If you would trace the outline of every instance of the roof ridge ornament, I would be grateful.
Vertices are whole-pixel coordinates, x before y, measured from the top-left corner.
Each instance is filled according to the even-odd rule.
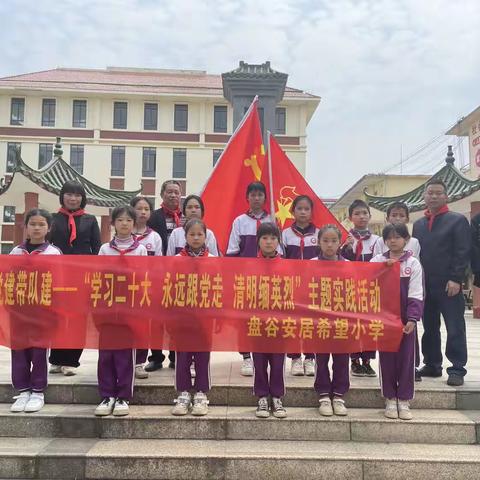
[[[448,145],[448,149],[446,159],[445,157],[445,162],[449,165],[453,165],[455,162],[455,160],[453,152],[452,145]]]
[[[61,141],[61,137],[56,137],[56,142],[54,150],[54,157],[57,158],[62,158],[63,154],[63,151]]]

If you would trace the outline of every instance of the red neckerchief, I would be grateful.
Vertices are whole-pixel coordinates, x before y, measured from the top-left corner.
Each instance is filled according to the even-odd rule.
[[[355,250],[355,261],[356,261],[360,260],[362,255],[363,249],[363,242],[364,240],[368,240],[371,236],[371,232],[367,230],[367,233],[362,236],[359,232],[351,228],[350,232],[352,235],[357,241],[356,247]]]
[[[254,215],[254,213],[250,210],[246,212],[246,215],[255,220],[256,220],[256,229],[258,230],[262,222],[260,221],[263,219],[267,216],[268,216],[268,213],[266,211],[262,211],[262,213],[258,217]]]
[[[130,246],[125,249],[120,249],[117,245],[114,237],[109,244],[110,248],[120,253],[120,256],[126,255],[128,253],[138,248],[139,244],[138,240],[136,239],[135,235],[132,235],[133,242],[131,246]]]
[[[300,238],[300,245],[301,257],[303,260],[303,253],[305,245],[305,237],[311,236],[315,235],[315,231],[316,229],[314,225],[310,223],[304,231],[305,232],[301,232],[298,228],[295,222],[291,225],[291,229],[294,234]]]
[[[149,227],[147,225],[147,227],[144,233],[140,234],[139,233],[135,233],[133,234],[138,242],[139,242],[147,237],[153,230]]]
[[[61,208],[60,208],[58,212],[63,214],[67,216],[68,218],[68,223],[70,234],[69,241],[69,245],[72,246],[73,242],[76,238],[77,237],[76,226],[75,222],[74,217],[78,217],[84,215],[85,213],[84,209],[80,209],[72,212],[63,207]]]
[[[257,254],[257,258],[274,259],[280,259],[281,257],[278,252],[279,251],[275,251],[275,255],[272,257],[268,257],[264,255],[263,254],[260,249]]]
[[[30,253],[28,251],[26,247],[26,242],[25,242],[21,244],[20,243],[19,247],[24,255],[34,255],[43,254],[48,247],[49,246],[49,242],[44,242],[43,244],[39,244],[37,248]]]
[[[188,244],[186,244],[184,248],[179,252],[179,255],[183,256],[196,257],[207,257],[209,256],[209,252],[208,248],[204,245],[200,250],[199,252],[194,252]]]
[[[163,210],[165,215],[170,217],[173,218],[174,222],[178,228],[179,227],[181,226],[181,216],[182,214],[179,206],[177,209],[173,210],[169,209],[163,202],[161,206]]]
[[[428,230],[431,231],[433,226],[433,223],[436,217],[446,213],[450,211],[449,210],[448,205],[445,205],[439,209],[439,211],[434,214],[432,213],[427,209],[424,213],[425,216],[428,220]]]

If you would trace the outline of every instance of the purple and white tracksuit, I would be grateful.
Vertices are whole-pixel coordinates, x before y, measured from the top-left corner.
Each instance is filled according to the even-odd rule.
[[[326,353],[316,353],[316,372],[314,386],[315,390],[320,397],[328,396],[329,397],[342,397],[348,392],[350,384],[349,381],[349,353],[338,353],[334,354]],[[325,258],[320,254],[318,257],[312,258],[312,260],[331,261]],[[330,355],[332,358],[332,375],[330,375],[329,365]],[[348,261],[339,254],[337,261]]]
[[[35,347],[24,349],[11,349],[11,367],[12,385],[18,391],[42,392],[46,389],[48,382],[48,349]],[[27,249],[27,243],[23,243],[15,247],[10,253],[10,255],[61,255],[62,253],[59,249],[47,242],[45,242],[30,252]]]
[[[398,352],[380,352],[380,376],[382,395],[387,399],[411,400],[414,396],[415,366],[415,333],[404,334]],[[423,270],[419,261],[408,251],[399,259],[400,265],[400,288],[401,316],[403,324],[412,321],[418,322],[422,318],[424,299]],[[391,256],[387,253],[373,257],[372,262],[384,262]]]
[[[134,378],[136,359],[136,349],[99,349],[99,353],[97,369],[99,392],[102,398],[110,397],[119,398],[129,400],[133,397]],[[120,256],[121,254],[117,249],[113,249],[110,242],[102,245],[98,255],[115,255]],[[122,250],[126,250],[132,247],[136,241],[134,236],[126,241],[115,239],[117,247]],[[138,243],[135,249],[127,252],[123,255],[136,255],[147,256],[147,251],[146,247]]]

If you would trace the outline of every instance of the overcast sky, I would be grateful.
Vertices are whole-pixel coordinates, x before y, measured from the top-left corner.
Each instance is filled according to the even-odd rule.
[[[50,69],[58,66],[102,68],[109,66],[198,69],[217,74],[235,68],[241,59],[253,64],[270,60],[274,69],[289,73],[289,85],[323,97],[308,129],[307,179],[322,197],[341,194],[363,174],[380,172],[403,159],[434,137],[440,137],[403,166],[403,173],[433,170],[444,157],[448,140],[440,135],[456,120],[480,105],[480,0],[210,0],[163,1],[159,0],[62,0],[13,1],[1,0],[0,5],[0,76]],[[466,152],[456,154],[466,163]]]

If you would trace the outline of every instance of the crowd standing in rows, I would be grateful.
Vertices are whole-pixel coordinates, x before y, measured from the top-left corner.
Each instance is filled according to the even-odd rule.
[[[294,223],[281,233],[266,211],[266,189],[262,182],[251,182],[246,191],[247,212],[233,220],[226,256],[255,257],[276,261],[283,258],[318,261],[362,261],[400,263],[400,296],[403,336],[398,352],[379,352],[380,377],[386,418],[412,419],[409,402],[414,397],[414,382],[426,377],[442,376],[440,320],[442,314],[447,328],[446,356],[452,365],[447,368],[449,386],[461,386],[466,372],[467,353],[462,284],[473,251],[472,266],[478,284],[480,276],[480,215],[472,220],[471,228],[463,215],[448,211],[446,185],[440,180],[432,180],[426,186],[424,197],[427,208],[423,217],[414,223],[412,236],[408,233],[409,212],[407,205],[397,202],[387,209],[387,223],[380,238],[369,230],[370,209],[364,201],[356,200],[349,206],[349,217],[353,226],[346,241],[342,245],[342,232],[334,225],[317,226],[312,223],[313,200],[304,194],[296,197],[291,207]],[[163,255],[202,258],[220,255],[214,233],[203,222],[205,207],[200,197],[190,194],[181,205],[181,188],[178,182],[169,179],[161,187],[162,206],[155,211],[147,197],[136,197],[127,205],[115,208],[110,216],[114,234],[110,242],[101,245],[99,228],[95,217],[83,211],[87,201],[85,189],[77,182],[67,181],[60,192],[60,210],[52,216],[42,209],[32,210],[25,215],[26,241],[12,250],[13,255]],[[319,399],[319,413],[324,416],[347,415],[344,397],[349,389],[349,376],[378,376],[370,364],[377,352],[360,352],[349,355],[308,352],[288,353],[291,360],[291,375],[315,376],[314,387]],[[101,400],[94,415],[128,415],[135,379],[147,378],[149,373],[162,368],[166,355],[160,350],[152,350],[149,358],[147,349],[103,349],[100,342],[98,361],[98,383]],[[168,352],[169,368],[175,369],[175,386],[178,394],[171,414],[204,416],[208,413],[208,393],[210,389],[210,352]],[[287,417],[287,412],[283,404],[285,355],[277,353],[242,352],[241,375],[253,377],[254,394],[258,397],[257,417]],[[11,408],[12,412],[33,412],[43,408],[48,366],[46,348],[12,349],[12,384],[19,394]],[[49,359],[51,374],[74,375],[82,353],[81,349],[52,349]],[[421,368],[416,324],[421,320],[424,328],[421,344],[424,364]]]

